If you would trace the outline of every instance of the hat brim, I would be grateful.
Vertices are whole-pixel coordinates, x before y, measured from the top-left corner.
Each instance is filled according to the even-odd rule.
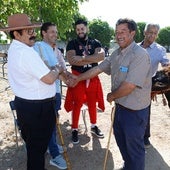
[[[12,27],[0,28],[0,31],[12,31],[25,29],[36,28],[38,28],[42,26],[42,24],[40,23],[35,23],[37,24],[33,24],[25,26],[16,27]]]

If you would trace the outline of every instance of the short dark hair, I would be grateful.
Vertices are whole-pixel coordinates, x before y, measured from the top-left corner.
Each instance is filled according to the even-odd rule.
[[[75,23],[75,26],[80,24],[84,24],[86,27],[87,25],[88,24],[86,20],[82,19],[78,19]]]
[[[48,30],[50,26],[56,26],[54,23],[50,22],[45,22],[44,24],[43,22],[43,26],[42,24],[40,32],[42,39],[43,37],[42,31],[48,32],[46,31]]]
[[[22,34],[22,30],[12,30],[14,31],[10,31],[9,34],[11,39],[15,39],[14,32],[15,31],[17,31],[21,36]]]
[[[119,19],[116,23],[116,27],[117,26],[121,24],[125,24],[125,22],[128,26],[128,29],[131,31],[137,31],[137,25],[135,21],[131,19],[127,18],[123,18]]]

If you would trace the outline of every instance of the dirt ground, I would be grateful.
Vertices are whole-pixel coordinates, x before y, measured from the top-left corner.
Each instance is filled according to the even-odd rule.
[[[111,112],[112,106],[105,100],[106,109],[104,113],[99,111],[98,114],[98,125],[99,127],[105,135],[105,138],[99,139],[91,135],[90,130],[90,126],[88,114],[87,110],[85,115],[87,126],[87,134],[85,131],[85,127],[82,116],[82,114],[80,118],[79,131],[79,135],[80,143],[77,145],[72,145],[71,140],[71,114],[66,112],[63,108],[60,112],[60,125],[65,145],[67,148],[67,153],[69,160],[69,164],[72,170],[102,170],[104,164],[105,154],[107,149],[109,133],[111,125]],[[14,126],[13,117],[10,110],[9,103],[14,97],[12,92],[8,85],[8,81],[2,77],[2,71],[0,71],[0,138],[0,170],[26,170],[26,152],[22,143],[19,139],[19,148],[16,147],[16,140],[14,130]],[[145,170],[170,170],[170,110],[167,106],[163,106],[162,100],[162,96],[158,94],[157,101],[152,102],[151,127],[151,136],[150,140],[152,144],[152,148],[146,149],[146,161]],[[111,138],[106,167],[106,170],[112,170],[121,167],[123,162],[114,138],[114,136],[112,133]],[[100,76],[103,86],[105,99],[108,92],[110,92],[110,77],[102,73]],[[46,153],[46,168],[49,170],[56,170],[57,168],[49,165],[50,156]],[[67,88],[63,87],[63,98],[62,102],[64,102],[64,97],[66,89]],[[58,139],[60,144],[60,139]]]

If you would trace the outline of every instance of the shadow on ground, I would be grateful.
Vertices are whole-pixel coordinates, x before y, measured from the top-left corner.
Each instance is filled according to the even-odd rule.
[[[14,146],[4,148],[3,150],[0,150],[0,169],[3,170],[26,170],[26,154],[25,149],[23,145],[20,145],[17,149],[16,145],[12,145]]]
[[[165,162],[163,158],[154,146],[151,147],[147,149],[146,150],[145,165],[145,170],[170,170],[170,168],[166,162]],[[151,160],[153,161],[150,161]]]
[[[79,136],[80,143],[76,145],[73,145],[71,142],[71,129],[68,120],[61,125],[62,133],[64,138],[65,146],[67,146],[67,152],[70,164],[72,170],[101,170],[103,169],[104,161],[104,157],[106,152],[106,148],[101,148],[101,145],[102,139],[99,139],[94,136],[91,136],[90,132],[84,133],[83,125],[80,129]],[[114,164],[112,155],[110,151],[108,153],[107,165],[106,168],[108,170],[113,170],[114,168]],[[48,166],[46,167],[50,170],[54,170],[57,169],[51,166]],[[47,162],[48,160],[50,158],[47,158]]]
[[[103,169],[105,153],[106,153],[106,148],[102,148],[101,145],[102,139],[99,139],[93,136],[88,132],[89,133],[85,134],[82,127],[81,130],[79,134],[79,137],[80,143],[76,145],[72,145],[70,137],[71,135],[71,130],[70,125],[68,121],[67,121],[60,125],[65,144],[67,148],[67,152],[71,167],[71,170],[101,170]],[[3,170],[25,170],[26,168],[26,152],[23,145],[19,145],[18,149],[15,144],[13,145],[0,150],[0,169]],[[166,163],[158,151],[152,145],[152,147],[146,150],[146,163],[145,170],[170,170],[170,168]],[[112,154],[110,150],[109,149],[106,170],[113,170],[114,168],[114,162]],[[46,154],[46,166],[48,170],[56,170],[57,168],[49,165],[50,156]],[[151,161],[148,160],[153,160]]]

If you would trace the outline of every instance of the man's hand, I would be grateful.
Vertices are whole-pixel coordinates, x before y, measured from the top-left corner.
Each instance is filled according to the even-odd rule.
[[[112,92],[111,92],[107,94],[107,101],[110,103],[115,100],[114,96],[113,96]]]
[[[74,75],[66,70],[64,70],[64,71],[60,73],[59,77],[60,81],[61,79],[67,86],[69,82],[69,79],[74,78]]]
[[[63,67],[62,66],[57,64],[57,65],[54,66],[54,70],[58,71],[59,75],[60,74],[65,71]]]
[[[66,84],[70,87],[75,87],[79,81],[78,80],[78,76],[74,75],[75,74],[70,74],[68,80],[67,78]]]

